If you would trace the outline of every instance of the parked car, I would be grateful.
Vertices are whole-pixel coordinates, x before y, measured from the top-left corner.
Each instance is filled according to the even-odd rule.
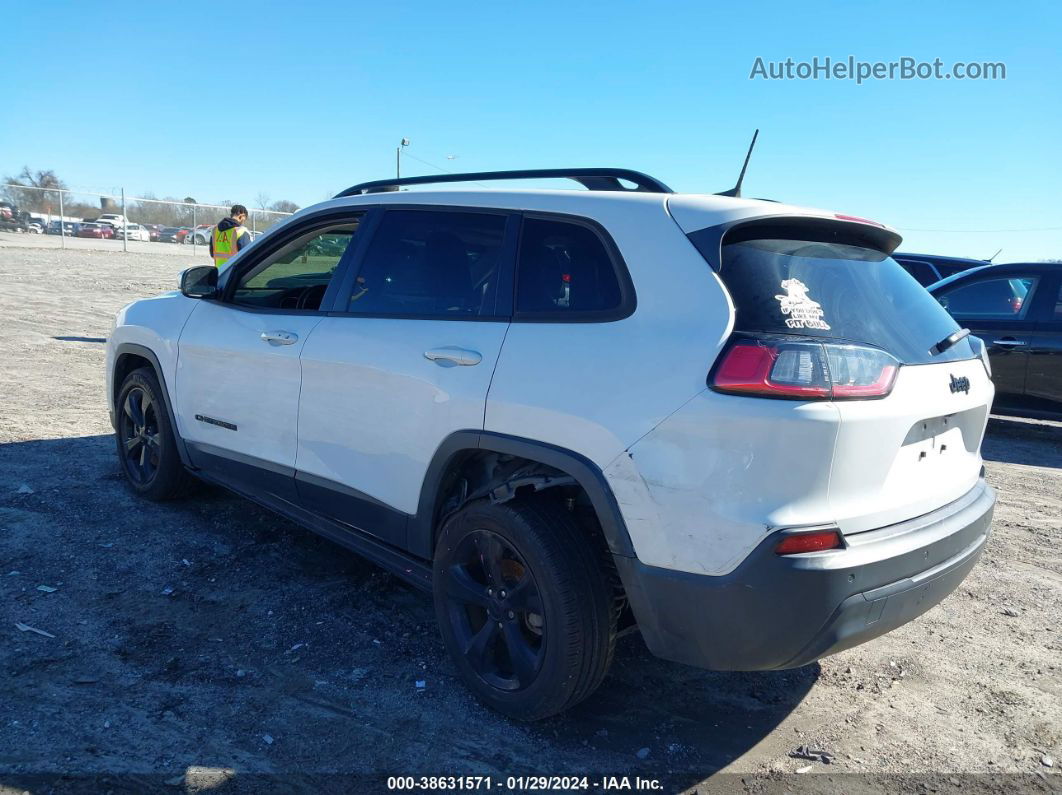
[[[889,255],[901,238],[877,222],[770,202],[673,193],[656,179],[624,169],[444,175],[445,182],[569,176],[589,191],[400,191],[431,177],[364,183],[275,227],[221,268],[186,269],[178,292],[130,304],[119,313],[106,345],[107,390],[120,466],[132,490],[150,500],[177,497],[194,476],[230,488],[358,552],[433,595],[442,638],[459,676],[482,701],[509,716],[530,720],[561,712],[591,694],[606,676],[618,632],[636,627],[654,655],[716,670],[772,670],[799,666],[891,631],[937,604],[965,578],[986,544],[995,497],[983,479],[980,446],[993,394],[983,350]]]
[[[21,209],[12,202],[4,201],[0,201],[0,231],[5,231],[24,232],[28,231],[29,219],[29,214]]]
[[[28,223],[26,231],[35,234],[42,234],[44,226],[43,222],[37,219],[30,219]]]
[[[123,227],[116,229],[115,236],[120,239],[122,238],[144,242],[150,242],[151,238],[148,229],[136,223],[128,223]]]
[[[201,245],[205,246],[209,244],[214,226],[212,225],[197,225],[186,237],[185,242],[193,242],[197,245]]]
[[[94,222],[107,224],[116,229],[124,227],[127,222],[126,218],[122,214],[105,213],[98,216]]]
[[[65,228],[61,231],[67,236],[76,236],[81,224],[75,222],[67,221],[62,222]],[[49,222],[45,232],[50,235],[61,235],[60,220],[53,220]]]
[[[82,238],[113,239],[116,233],[114,227],[106,223],[89,222],[79,224],[76,236]]]
[[[149,238],[151,242],[158,242],[160,239],[163,226],[158,224],[147,224],[143,227],[149,232]]]
[[[1055,417],[1062,415],[1062,263],[1014,263],[984,266],[957,274],[930,286],[929,291],[960,324],[985,341],[996,391],[994,410],[999,413]]]
[[[976,267],[980,267],[990,263],[986,260],[982,260],[935,255],[913,254],[897,252],[892,255],[897,262],[925,287],[947,277]]]
[[[177,227],[164,227],[160,230],[158,240],[161,242],[178,243],[182,242],[187,230]]]

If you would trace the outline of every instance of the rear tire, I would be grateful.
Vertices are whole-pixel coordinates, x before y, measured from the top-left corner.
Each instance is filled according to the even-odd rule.
[[[436,612],[444,642],[464,682],[482,702],[513,719],[532,721],[560,713],[591,695],[604,679],[611,661],[617,628],[610,583],[598,562],[594,546],[567,511],[549,499],[520,499],[503,504],[473,503],[450,518],[441,531],[434,562],[434,591]]]
[[[163,392],[153,371],[149,368],[141,368],[130,373],[122,383],[116,403],[116,446],[121,468],[128,484],[139,495],[152,501],[162,501],[181,497],[188,493],[197,480],[184,468],[180,459],[175,436],[163,398]]]

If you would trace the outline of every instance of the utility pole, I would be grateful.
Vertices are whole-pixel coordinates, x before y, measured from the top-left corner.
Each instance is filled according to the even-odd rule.
[[[410,142],[409,138],[402,138],[400,144],[396,149],[396,179],[401,179],[401,152],[403,147],[409,146]]]

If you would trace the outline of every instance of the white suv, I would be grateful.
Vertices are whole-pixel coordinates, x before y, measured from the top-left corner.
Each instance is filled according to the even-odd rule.
[[[591,694],[607,673],[617,633],[636,626],[655,655],[711,669],[758,670],[798,667],[896,628],[941,601],[970,572],[988,537],[995,493],[985,484],[979,448],[994,393],[984,351],[889,255],[901,239],[894,231],[864,219],[759,200],[673,193],[653,178],[621,169],[585,169],[446,176],[447,182],[567,175],[589,191],[396,191],[394,181],[361,184],[278,224],[222,268],[194,267],[183,273],[180,291],[122,309],[107,348],[108,395],[122,467],[133,489],[151,500],[174,497],[195,477],[221,484],[337,541],[434,594],[442,637],[462,678],[482,700],[508,715],[529,720],[560,712]]]
[[[127,221],[124,215],[110,213],[112,214],[100,214],[95,220],[96,223],[108,224],[117,230],[122,228],[126,225]]]

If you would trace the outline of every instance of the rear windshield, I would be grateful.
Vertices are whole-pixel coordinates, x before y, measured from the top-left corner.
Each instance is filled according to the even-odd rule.
[[[735,329],[739,331],[777,333],[846,340],[880,347],[909,365],[972,358],[976,355],[967,339],[934,356],[929,350],[960,327],[925,289],[895,261],[880,251],[840,243],[785,239],[752,239],[723,246],[720,275],[730,292],[736,308]]]

